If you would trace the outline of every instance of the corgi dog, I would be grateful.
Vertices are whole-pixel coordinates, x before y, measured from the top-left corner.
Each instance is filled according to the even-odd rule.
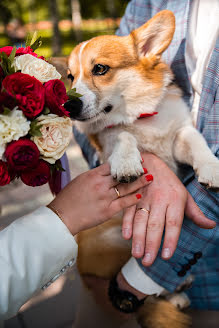
[[[140,153],[146,151],[157,155],[177,174],[177,162],[191,165],[197,174],[199,182],[214,188],[219,187],[219,162],[208,147],[206,141],[193,125],[189,110],[182,98],[181,90],[173,82],[173,74],[170,69],[161,59],[161,55],[171,42],[175,28],[175,17],[171,11],[165,10],[160,12],[141,27],[133,31],[127,36],[99,36],[78,45],[71,54],[69,60],[70,76],[73,82],[72,87],[76,88],[77,92],[83,95],[80,100],[67,102],[65,106],[71,113],[71,117],[76,120],[75,125],[79,130],[88,135],[95,135],[101,147],[104,161],[109,161],[113,177],[122,182],[129,182],[138,178],[143,172]],[[148,115],[146,119],[138,119]]]
[[[203,137],[192,124],[192,119],[188,108],[182,97],[182,92],[173,82],[173,74],[168,66],[161,59],[162,54],[167,48],[172,40],[175,29],[175,17],[171,11],[165,10],[160,12],[142,26],[134,30],[127,36],[99,36],[80,44],[74,49],[69,58],[68,67],[72,85],[82,96],[78,99],[68,101],[64,106],[69,110],[77,128],[88,136],[94,136],[101,150],[103,160],[110,163],[112,176],[119,181],[124,183],[133,181],[144,173],[142,166],[141,152],[150,152],[158,156],[177,174],[179,162],[192,166],[198,177],[199,182],[213,188],[219,188],[219,161],[212,153]],[[79,256],[78,263],[81,274],[95,274],[96,276],[109,278],[117,273],[130,256],[130,245],[117,235],[118,243],[110,235],[121,228],[119,221],[113,221],[79,234],[78,240],[79,246]],[[171,325],[176,328],[187,327],[188,319],[175,313],[173,308],[162,300],[159,307],[153,299],[151,304],[146,303],[139,312],[138,319],[142,327],[167,328]],[[110,241],[112,247],[109,254]],[[108,246],[104,246],[103,239]]]

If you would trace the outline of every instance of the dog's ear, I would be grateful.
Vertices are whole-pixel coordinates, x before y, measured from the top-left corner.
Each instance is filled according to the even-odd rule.
[[[146,23],[137,29],[131,32],[131,36],[134,38],[135,46],[136,44],[138,54],[140,58],[149,56],[154,55],[159,58],[164,51],[169,45],[173,37],[175,29],[175,16],[171,11],[167,10],[163,10],[157,14]]]
[[[61,74],[62,78],[60,79],[65,83],[67,83],[68,79],[67,77],[68,75],[68,57],[52,57],[48,59],[48,61],[49,63],[56,67],[57,71]]]

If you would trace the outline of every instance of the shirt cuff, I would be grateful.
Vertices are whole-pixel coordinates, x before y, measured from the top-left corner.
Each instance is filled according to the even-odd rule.
[[[139,266],[135,258],[131,257],[129,261],[125,264],[121,270],[123,275],[125,279],[132,287],[141,292],[147,295],[154,295],[159,296],[163,291],[164,293],[165,289],[152,280],[149,276],[147,276],[144,272]]]

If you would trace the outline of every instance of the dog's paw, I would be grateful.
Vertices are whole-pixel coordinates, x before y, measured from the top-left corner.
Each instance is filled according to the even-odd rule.
[[[140,176],[144,173],[141,162],[142,162],[141,155],[140,157],[140,153],[137,148],[136,150],[132,152],[129,156],[125,156],[121,154],[114,154],[114,153],[110,156],[109,160],[111,167],[111,175],[118,181],[122,183],[129,183],[134,181]]]
[[[180,310],[184,309],[190,306],[191,303],[188,297],[185,293],[175,293],[171,295],[168,299],[168,301]]]
[[[207,163],[202,166],[198,171],[198,181],[209,188],[219,188],[219,161],[215,161],[214,163]]]

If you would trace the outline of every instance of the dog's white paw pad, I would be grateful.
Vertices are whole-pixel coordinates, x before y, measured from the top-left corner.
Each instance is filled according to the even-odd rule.
[[[120,182],[125,183],[129,183],[134,181],[140,177],[144,172],[141,163],[141,157],[139,152],[139,155],[135,156],[131,156],[127,158],[124,159],[124,157],[116,158],[113,156],[110,157],[109,160],[111,167],[111,172],[112,176]]]

